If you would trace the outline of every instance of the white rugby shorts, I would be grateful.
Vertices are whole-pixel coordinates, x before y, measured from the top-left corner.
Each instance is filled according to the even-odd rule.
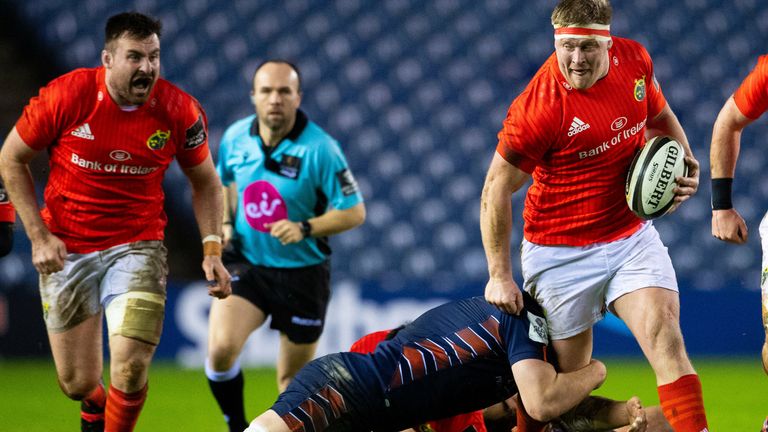
[[[622,295],[647,287],[659,287],[678,292],[676,277],[668,252],[651,222],[646,222],[631,236],[619,240],[580,247],[539,245],[524,240],[521,249],[521,264],[525,289],[541,304],[547,315],[551,338],[557,340],[577,335],[590,328],[602,318],[610,305]]]
[[[133,291],[147,292],[166,296],[166,280],[168,269],[166,261],[167,251],[161,241],[141,241],[111,247],[105,250],[84,254],[67,254],[63,270],[49,275],[40,275],[40,290],[46,327],[52,332],[61,332],[69,329],[101,311],[102,306],[106,307],[115,296]]]

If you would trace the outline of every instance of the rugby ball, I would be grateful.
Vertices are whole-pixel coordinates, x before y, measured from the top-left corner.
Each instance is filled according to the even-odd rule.
[[[657,218],[665,214],[673,204],[675,195],[673,191],[676,186],[675,177],[687,175],[687,167],[684,161],[685,153],[683,146],[673,138],[666,136],[656,136],[647,142],[643,148],[637,153],[629,169],[625,185],[625,193],[628,206],[639,217],[647,220]]]

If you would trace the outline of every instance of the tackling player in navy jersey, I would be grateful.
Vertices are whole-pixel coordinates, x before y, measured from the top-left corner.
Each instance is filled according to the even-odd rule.
[[[246,432],[331,431],[383,431],[402,430],[426,420],[445,417],[486,407],[518,393],[531,417],[543,421],[553,419],[575,406],[604,381],[606,370],[601,362],[593,360],[584,368],[568,373],[557,373],[554,366],[547,361],[546,344],[548,337],[547,325],[539,306],[525,294],[525,313],[518,316],[503,313],[480,297],[452,302],[430,310],[408,325],[391,340],[382,342],[372,354],[338,353],[325,356],[311,362],[301,370],[271,408],[252,422]]]

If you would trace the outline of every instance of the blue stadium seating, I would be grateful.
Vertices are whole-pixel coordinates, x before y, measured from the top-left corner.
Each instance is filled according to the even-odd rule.
[[[292,58],[303,69],[304,110],[341,142],[366,197],[369,215],[363,227],[335,238],[334,277],[373,281],[383,290],[396,291],[414,281],[425,283],[437,293],[485,283],[486,271],[478,224],[479,197],[487,166],[494,151],[497,133],[509,104],[552,50],[552,33],[548,18],[555,1],[501,0],[367,1],[253,0],[133,0],[118,6],[150,12],[164,19],[163,75],[197,97],[208,111],[213,149],[227,125],[253,111],[247,96],[254,66],[268,57]],[[768,183],[761,180],[768,161],[759,147],[768,130],[765,119],[754,124],[745,133],[734,202],[746,218],[752,234],[748,246],[736,247],[713,240],[709,231],[708,149],[712,126],[721,105],[753,66],[768,40],[768,10],[762,0],[687,0],[674,2],[614,0],[613,33],[642,41],[654,57],[657,75],[668,99],[683,124],[702,167],[701,192],[676,213],[655,223],[668,246],[680,277],[698,290],[758,289],[760,260],[757,226],[768,203]],[[15,0],[15,4],[66,68],[98,65],[105,16],[119,11],[116,4],[102,0]],[[181,175],[170,175],[170,188],[187,187]],[[520,220],[517,216],[513,244],[520,242]],[[518,213],[522,207],[521,192],[512,204]]]

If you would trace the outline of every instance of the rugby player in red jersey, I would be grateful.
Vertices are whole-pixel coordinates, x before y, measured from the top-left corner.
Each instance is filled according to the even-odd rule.
[[[675,431],[707,432],[707,426],[700,381],[686,353],[679,322],[679,296],[675,274],[669,255],[651,221],[642,221],[629,210],[624,197],[624,181],[632,158],[648,138],[659,135],[671,135],[685,147],[688,177],[677,177],[675,207],[691,197],[698,188],[699,169],[681,126],[664,97],[654,75],[653,64],[644,46],[634,41],[610,35],[611,9],[609,0],[561,0],[552,13],[556,49],[509,108],[482,193],[480,224],[490,273],[484,297],[505,312],[520,313],[522,295],[513,277],[510,259],[510,237],[512,226],[511,195],[532,177],[534,181],[527,192],[523,216],[525,224],[521,258],[524,289],[532,294],[544,307],[551,329],[552,343],[563,371],[574,371],[588,364],[592,354],[592,327],[609,309],[627,324],[653,368],[663,411]]]
[[[755,67],[725,104],[721,110],[714,125],[710,151],[710,162],[712,181],[712,235],[721,240],[737,244],[745,244],[748,238],[748,231],[745,221],[732,204],[731,195],[743,129],[761,116],[768,108],[768,55],[764,55],[759,58]],[[762,363],[764,370],[768,375],[768,280],[768,216],[767,212],[759,227],[762,249],[762,275],[761,280],[762,302],[762,318],[765,334],[765,340],[762,350]],[[765,419],[762,431],[768,432],[768,418]]]
[[[75,70],[52,81],[32,98],[6,140],[0,155],[0,171],[32,245],[32,262],[40,274],[40,288],[45,321],[61,389],[70,399],[81,400],[81,430],[132,431],[146,398],[148,368],[160,338],[166,295],[166,250],[162,242],[167,219],[163,209],[164,196],[161,183],[169,164],[175,157],[191,184],[193,207],[203,241],[203,267],[211,296],[222,298],[230,295],[230,276],[221,263],[220,223],[222,216],[222,189],[208,149],[205,115],[196,99],[159,77],[161,22],[140,13],[123,13],[108,18],[101,67]],[[43,150],[49,153],[50,172],[44,195],[45,206],[40,212],[29,168],[30,161]],[[106,316],[110,355],[110,383],[108,392],[101,382],[103,369],[102,346],[102,316]]]

